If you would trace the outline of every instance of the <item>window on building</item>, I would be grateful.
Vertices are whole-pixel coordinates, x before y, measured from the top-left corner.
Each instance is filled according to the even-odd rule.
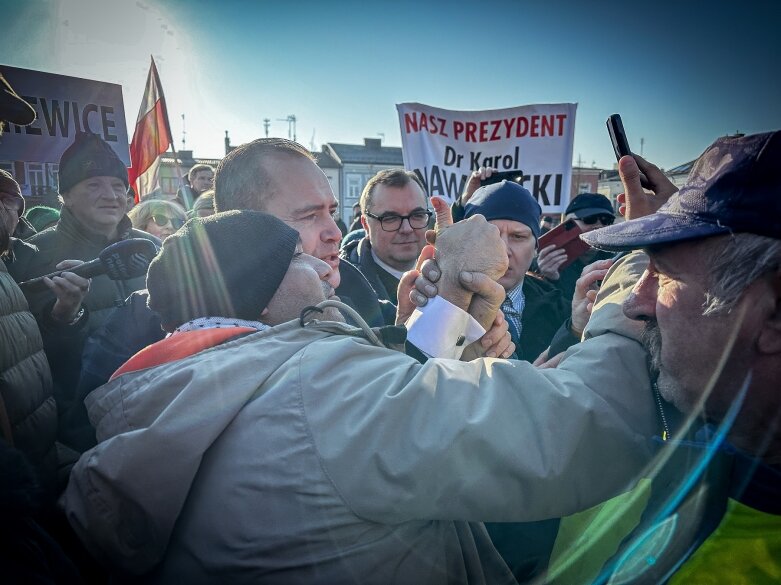
[[[358,174],[351,174],[347,176],[347,199],[358,199],[360,196],[363,188],[365,184],[363,175]]]
[[[589,183],[579,183],[578,192],[578,194],[591,192],[591,184]]]
[[[165,177],[160,177],[160,185],[161,189],[164,193],[173,195],[177,193],[179,180],[177,178]]]
[[[59,163],[48,163],[45,165],[46,173],[46,185],[50,187],[55,190],[57,190],[59,182]]]

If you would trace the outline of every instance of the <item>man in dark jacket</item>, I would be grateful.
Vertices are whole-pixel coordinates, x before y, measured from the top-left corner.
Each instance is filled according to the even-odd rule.
[[[8,273],[4,262],[0,260],[0,436],[25,454],[34,467],[38,481],[51,501],[57,495],[56,482],[57,458],[55,439],[57,431],[57,409],[52,393],[51,375],[44,351],[40,333],[22,292]],[[0,259],[10,251],[10,225],[17,216],[8,212],[5,202],[20,192],[18,185],[5,171],[0,170]]]
[[[17,257],[8,270],[18,283],[55,271],[73,267],[81,262],[64,263],[65,260],[88,261],[95,258],[110,244],[129,238],[146,238],[159,243],[154,237],[133,228],[125,214],[125,196],[128,184],[127,169],[108,144],[94,134],[80,133],[62,156],[59,167],[59,188],[63,207],[61,217],[55,226],[35,235],[29,242],[38,249],[26,248],[17,250]],[[143,277],[125,281],[112,281],[106,275],[87,280],[67,271],[59,276],[45,280],[45,286],[27,289],[26,294],[31,310],[40,326],[55,385],[54,392],[61,418],[73,405],[73,394],[81,367],[81,353],[86,336],[99,327],[112,309],[124,302],[131,292],[145,287]]]
[[[398,169],[382,170],[369,180],[361,195],[362,223],[367,235],[361,240],[351,242],[341,250],[340,257],[356,266],[367,279],[379,298],[397,304],[397,290],[402,273],[414,269],[416,261],[426,243],[425,234],[432,212],[428,210],[425,191],[414,173]]]
[[[509,268],[499,282],[505,289],[507,297],[501,307],[509,324],[511,337],[516,346],[518,357],[531,362],[548,347],[555,333],[570,316],[571,306],[553,286],[527,273],[535,254],[539,232],[540,207],[529,191],[515,182],[503,181],[478,189],[471,197],[464,210],[464,218],[479,214],[498,227],[507,247]]]

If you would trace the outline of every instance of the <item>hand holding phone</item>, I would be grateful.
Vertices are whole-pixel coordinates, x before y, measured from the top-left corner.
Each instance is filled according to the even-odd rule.
[[[491,176],[481,180],[480,183],[481,187],[501,182],[501,181],[505,180],[522,184],[523,182],[523,170],[516,170],[514,171],[494,171]]]
[[[634,156],[630,149],[628,139],[625,132],[620,114],[613,114],[608,117],[606,123],[616,157],[617,161],[624,156]],[[645,175],[640,171],[640,181],[642,186],[647,189],[651,189],[652,185]]]
[[[580,256],[591,249],[589,245],[578,237],[583,232],[575,221],[570,219],[540,237],[538,241],[538,248],[541,249],[554,244],[557,248],[565,251],[567,258],[558,268],[560,271],[570,265]]]

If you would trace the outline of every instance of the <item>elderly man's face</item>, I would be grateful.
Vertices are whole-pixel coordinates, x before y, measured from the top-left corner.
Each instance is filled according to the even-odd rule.
[[[261,316],[261,320],[271,325],[275,325],[299,318],[302,310],[308,306],[314,306],[325,300],[340,300],[333,291],[338,283],[338,277],[335,271],[325,262],[304,253],[300,242],[282,282]],[[323,314],[313,313],[308,316],[311,318],[343,322],[344,319],[339,310],[333,307],[326,308]]]
[[[338,205],[325,175],[315,163],[305,157],[280,155],[264,162],[277,179],[273,188],[273,194],[266,203],[263,211],[277,217],[298,231],[302,241],[304,253],[326,262],[333,271],[335,283],[334,288],[339,286],[339,264],[338,247],[342,235],[334,219]]]
[[[521,282],[530,266],[536,250],[536,242],[533,234],[529,226],[515,220],[491,220],[490,223],[498,227],[500,231],[500,235],[506,246],[508,259],[508,268],[504,275],[498,281],[508,293]]]
[[[364,214],[361,221],[367,232],[374,253],[384,262],[398,270],[405,271],[412,269],[421,251],[426,244],[425,235],[428,219],[425,194],[417,184],[411,181],[403,187],[393,187],[379,184],[375,186],[369,213],[382,218],[394,216],[407,216],[414,215],[418,218],[411,218],[417,227],[412,227],[409,219],[403,220],[396,231],[386,231],[382,228],[381,221]],[[422,227],[418,222],[422,222]]]
[[[645,321],[644,343],[653,357],[652,369],[658,371],[658,387],[662,396],[684,412],[695,412],[700,400],[704,400],[705,412],[711,420],[721,421],[741,387],[754,360],[756,337],[761,327],[761,320],[752,307],[752,284],[735,308],[723,314],[703,316],[710,279],[709,268],[718,247],[720,236],[698,241],[680,243],[650,250],[650,265],[624,304],[624,312],[630,318]]]
[[[87,178],[73,186],[67,193],[63,194],[64,204],[85,227],[94,232],[110,235],[115,231],[119,223],[125,214],[127,204],[126,199],[127,188],[123,181],[116,177],[104,176]]]

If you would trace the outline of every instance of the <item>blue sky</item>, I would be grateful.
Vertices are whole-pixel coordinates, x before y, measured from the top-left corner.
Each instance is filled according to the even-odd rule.
[[[177,147],[181,148],[182,113],[186,114],[187,146],[198,156],[221,157],[225,129],[235,145],[263,135],[262,118],[271,118],[271,135],[287,136],[287,124],[276,119],[296,114],[298,140],[303,143],[352,142],[384,134],[386,145],[401,145],[395,103],[413,101],[450,109],[492,109],[535,103],[578,102],[574,158],[608,168],[615,162],[603,121],[614,111],[622,114],[632,148],[638,152],[643,136],[645,156],[667,168],[696,157],[715,137],[738,131],[749,133],[781,128],[781,43],[779,11],[772,2],[749,1],[724,3],[622,2],[505,1],[481,3],[439,2],[297,2],[169,0],[0,0],[6,21],[0,41],[0,63],[122,84],[128,124],[135,123],[151,54],[156,55]]]

